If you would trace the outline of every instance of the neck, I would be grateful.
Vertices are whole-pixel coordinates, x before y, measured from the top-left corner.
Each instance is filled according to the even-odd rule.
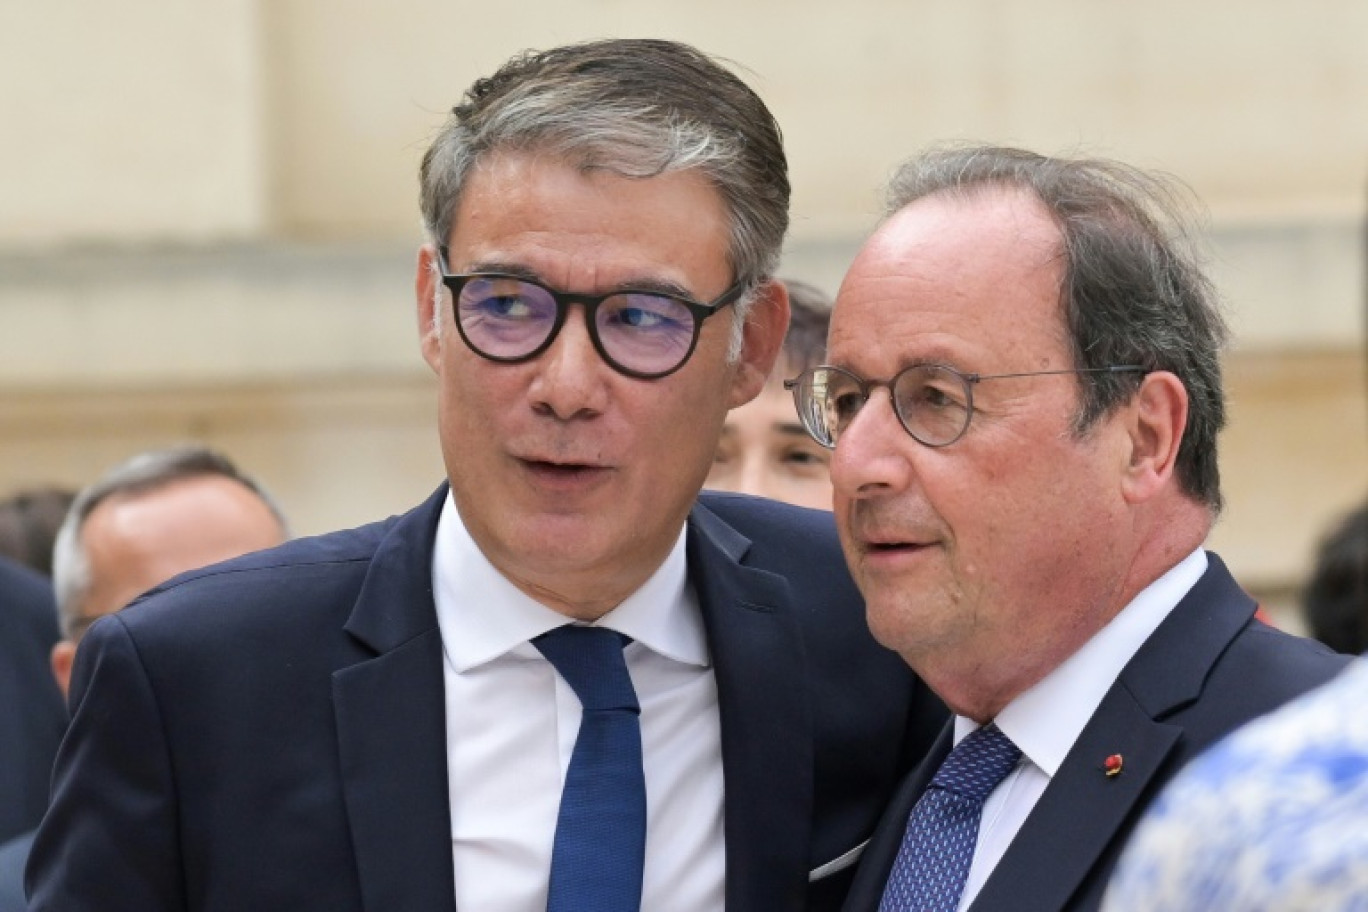
[[[563,571],[559,573],[516,574],[503,567],[499,569],[507,579],[524,594],[553,611],[575,620],[590,623],[595,622],[614,609],[644,586],[668,560],[674,545],[673,540],[662,553],[634,563],[613,562],[609,566],[588,568],[578,572]]]
[[[1074,615],[1058,615],[1047,636],[1034,643],[1012,631],[992,642],[978,642],[971,650],[929,649],[922,655],[904,658],[953,712],[985,725],[1022,693],[1039,683],[1109,624],[1136,596],[1201,546],[1210,529],[1211,513],[1206,507],[1184,497],[1151,515],[1152,522],[1138,516],[1133,532],[1131,553],[1122,570],[1094,592],[1088,605]]]
[[[598,597],[576,597],[563,588],[554,589],[543,585],[516,579],[510,579],[516,587],[531,598],[554,611],[574,620],[590,623],[598,620],[622,602],[639,585],[620,593],[602,594]]]

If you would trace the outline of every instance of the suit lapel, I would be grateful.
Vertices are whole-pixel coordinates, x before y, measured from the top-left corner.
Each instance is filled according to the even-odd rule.
[[[802,908],[806,891],[813,796],[812,723],[805,699],[804,649],[784,579],[741,564],[750,542],[705,508],[698,505],[690,516],[688,544],[689,576],[700,601],[717,683],[725,786],[726,900],[728,909]]]
[[[1065,910],[1072,895],[1104,854],[1115,854],[1114,838],[1131,816],[1138,814],[1152,793],[1149,787],[1181,736],[1181,728],[1155,722],[1123,688],[1113,687],[1095,713],[972,905],[971,909]],[[1122,772],[1110,777],[1106,773],[1105,758],[1114,755],[1122,757]]]
[[[364,907],[376,911],[403,908],[455,910],[446,754],[442,647],[431,589],[431,559],[436,523],[446,492],[445,485],[425,505],[398,520],[377,549],[346,629],[376,656],[334,673],[333,687],[342,783]]]
[[[1162,721],[1174,711],[1197,700],[1212,666],[1254,613],[1254,603],[1236,584],[1218,557],[1208,553],[1209,568],[1130,660],[1091,718],[973,904],[970,910],[1010,909],[1023,912],[1065,909],[1080,886],[1104,861],[1116,858],[1128,831],[1167,776],[1165,761],[1181,742],[1183,728]],[[1122,756],[1121,773],[1108,777],[1103,763],[1113,754]]]

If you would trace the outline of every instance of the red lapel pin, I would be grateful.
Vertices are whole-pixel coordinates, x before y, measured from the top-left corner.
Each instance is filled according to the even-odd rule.
[[[1107,777],[1114,777],[1121,773],[1124,761],[1121,754],[1113,754],[1104,759],[1104,772]]]

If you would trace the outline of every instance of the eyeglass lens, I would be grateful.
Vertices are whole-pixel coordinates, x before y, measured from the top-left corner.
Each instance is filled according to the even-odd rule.
[[[893,379],[891,392],[894,410],[907,432],[927,446],[944,446],[959,438],[967,427],[971,411],[971,386],[966,378],[950,369],[936,365],[923,365],[904,370]],[[805,373],[795,387],[795,404],[806,429],[819,443],[832,448],[867,401],[873,384],[837,368],[819,367]]]
[[[598,299],[591,297],[560,296],[563,301],[582,301],[593,316],[593,327],[603,354],[618,366],[644,374],[661,374],[677,368],[689,356],[695,335],[695,316],[683,302],[666,296],[628,291]],[[499,360],[516,360],[531,355],[547,344],[562,318],[556,294],[532,281],[502,276],[474,276],[463,284],[454,309],[468,343],[480,353]]]

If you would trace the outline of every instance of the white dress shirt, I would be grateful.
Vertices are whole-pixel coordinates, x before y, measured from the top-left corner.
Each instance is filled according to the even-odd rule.
[[[433,561],[434,596],[443,646],[448,770],[457,912],[544,912],[561,787],[579,729],[582,708],[576,695],[529,640],[569,621],[518,590],[488,562],[465,528],[449,494],[439,522]],[[642,909],[723,910],[724,900],[723,780],[716,686],[696,596],[687,583],[684,531],[662,566],[644,585],[596,623],[633,638],[623,652],[640,704],[647,805],[647,832]]]
[[[994,719],[1000,728],[1024,754],[1021,761],[985,801],[972,864],[959,905],[961,912],[974,900],[1114,682],[1138,650],[1205,572],[1208,561],[1204,550],[1198,549],[1137,595],[1117,616],[1050,674],[1010,702]],[[955,716],[954,744],[978,727],[975,721]]]

